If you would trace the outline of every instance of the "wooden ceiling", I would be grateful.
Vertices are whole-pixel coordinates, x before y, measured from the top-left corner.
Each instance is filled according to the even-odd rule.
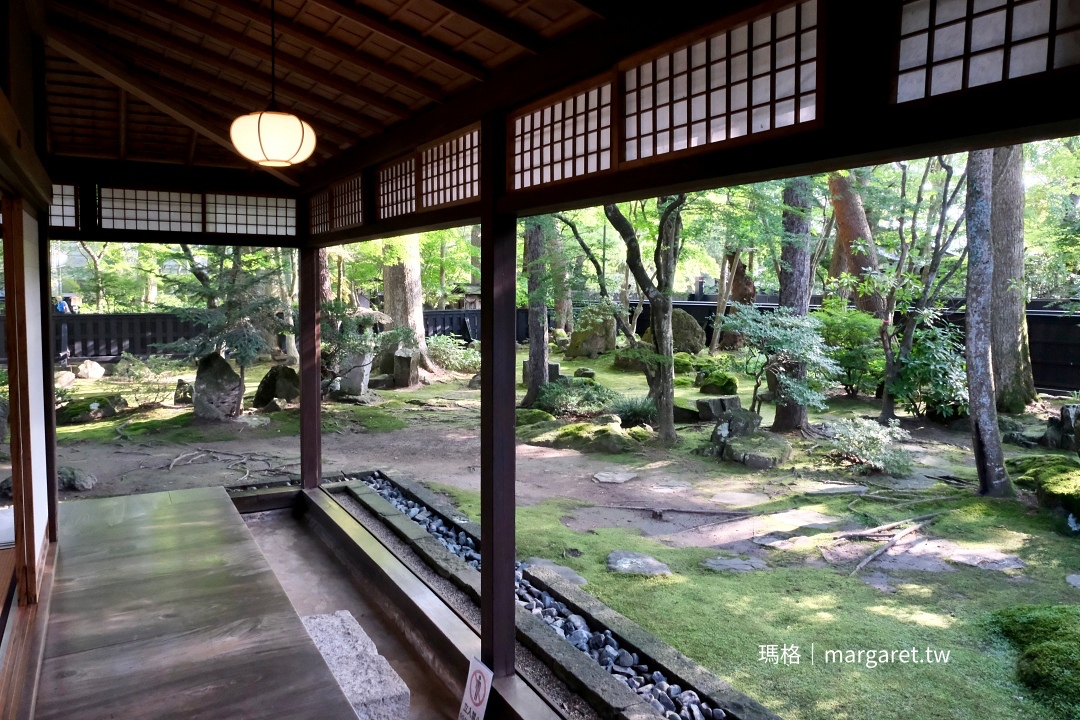
[[[49,0],[49,43],[46,51],[47,145],[49,155],[231,167],[251,167],[228,147],[228,126],[237,115],[266,108],[270,95],[270,0]],[[488,79],[493,70],[524,56],[538,53],[569,32],[600,17],[582,2],[563,0],[277,0],[277,104],[313,124],[320,142],[311,164],[316,165],[383,130]]]

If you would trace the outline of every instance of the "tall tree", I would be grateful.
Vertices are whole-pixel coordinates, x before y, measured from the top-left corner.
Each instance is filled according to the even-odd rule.
[[[876,273],[878,269],[878,257],[872,232],[860,194],[856,188],[854,175],[850,172],[835,172],[828,175],[828,181],[836,227],[836,238],[830,268],[830,278],[837,278],[846,273],[860,281]],[[884,320],[885,304],[880,294],[874,290],[868,290],[860,286],[855,290],[855,306]]]
[[[1021,144],[995,149],[993,159],[993,179],[991,229],[993,263],[991,328],[994,377],[998,411],[1020,414],[1037,396],[1034,385],[1027,330],[1024,274],[1025,252],[1024,234],[1025,190],[1023,178],[1024,164],[1024,149]]]
[[[659,216],[653,255],[654,273],[650,274],[644,264],[636,229],[616,205],[606,205],[603,211],[626,245],[626,262],[638,286],[650,303],[650,323],[655,354],[659,361],[646,363],[646,376],[652,398],[657,406],[658,439],[669,446],[678,440],[674,425],[674,372],[673,368],[672,301],[676,271],[683,244],[682,233],[682,212],[687,200],[686,194],[658,198],[656,203]]]
[[[805,317],[808,313],[812,278],[810,264],[811,258],[810,210],[812,202],[811,188],[808,178],[790,179],[785,186],[783,195],[785,207],[783,215],[784,236],[780,264],[780,306],[790,308],[792,315]],[[773,427],[774,431],[785,432],[805,428],[808,423],[807,407],[790,399],[778,400]],[[797,381],[806,380],[807,370],[805,363],[798,363],[786,370]]]
[[[472,284],[480,284],[481,248],[481,225],[473,225],[470,232],[472,249],[471,254],[471,264],[472,266],[471,279]]]
[[[1013,495],[1013,489],[1004,466],[1004,458],[998,429],[991,343],[992,289],[994,270],[991,228],[994,151],[980,150],[969,153],[967,180],[966,217],[969,258],[967,278],[966,351],[971,427],[980,494],[999,497]]]
[[[417,345],[422,355],[421,363],[426,370],[434,371],[435,367],[428,356],[423,317],[423,292],[421,280],[420,237],[416,233],[384,242],[383,273],[384,299],[383,311],[393,319],[393,327],[407,326],[415,334]]]
[[[319,271],[320,293],[320,303],[326,303],[334,300],[334,296],[331,275],[329,267],[329,255],[327,247],[319,249]]]
[[[562,236],[557,232],[551,231],[546,233],[547,237],[547,244],[546,253],[549,259],[554,315],[554,328],[569,333],[573,332],[574,325],[573,306],[569,276],[569,266]],[[550,227],[551,223],[549,218],[546,225]]]
[[[95,311],[99,313],[104,311],[105,293],[101,264],[109,243],[92,243],[97,249],[92,248],[90,243],[79,239],[78,247],[90,265],[92,270],[95,305]]]
[[[538,216],[525,219],[524,228],[524,254],[522,266],[523,273],[527,276],[529,340],[529,381],[527,391],[522,403],[522,407],[530,407],[535,401],[540,389],[548,380],[548,330],[547,297],[545,277],[545,224]]]

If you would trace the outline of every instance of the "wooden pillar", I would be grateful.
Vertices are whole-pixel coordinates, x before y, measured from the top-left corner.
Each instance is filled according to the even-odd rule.
[[[482,531],[481,624],[481,659],[498,677],[513,676],[515,651],[515,486],[516,478],[515,417],[516,215],[498,212],[497,203],[506,188],[506,119],[500,113],[484,117],[481,128],[481,351],[482,355],[481,416],[481,521]]]
[[[44,420],[46,476],[48,504],[48,542],[57,542],[57,512],[58,492],[56,454],[56,423],[55,412],[54,363],[55,354],[53,321],[54,313],[51,290],[51,251],[48,229],[48,222],[40,222],[39,227],[39,260],[42,348],[41,366],[43,370]]]
[[[305,244],[299,251],[299,344],[301,393],[300,402],[300,430],[302,486],[306,489],[317,488],[321,483],[321,369],[320,326],[321,318],[318,249]]]

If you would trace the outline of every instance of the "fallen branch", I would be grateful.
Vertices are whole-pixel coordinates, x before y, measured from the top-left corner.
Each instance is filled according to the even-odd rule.
[[[168,467],[168,471],[171,471],[177,463],[181,460],[190,456],[198,454],[198,450],[183,453],[175,458],[173,460]]]
[[[896,544],[902,538],[920,529],[928,523],[924,522],[906,529],[896,534],[884,545],[859,563],[854,570],[850,573],[849,577],[853,577],[863,568]]]
[[[614,509],[664,513],[665,512],[676,512],[690,514],[715,515],[735,515],[746,516],[752,514],[747,512],[737,511],[704,510],[700,509],[687,509],[660,507],[655,508],[640,506],[610,505],[595,505],[592,507],[598,507],[608,509]]]
[[[118,435],[118,440],[121,439],[129,441],[132,441],[132,437],[123,431],[133,421],[128,420],[115,427],[115,430]]]
[[[903,525],[916,522],[924,521],[952,511],[950,509],[894,522],[863,530],[843,533],[834,535],[834,539],[839,539],[871,535]]]
[[[966,495],[955,495],[957,496],[937,497],[933,497],[919,500],[904,502],[894,506],[893,509],[895,509],[930,502],[944,502],[965,499],[971,496]]]

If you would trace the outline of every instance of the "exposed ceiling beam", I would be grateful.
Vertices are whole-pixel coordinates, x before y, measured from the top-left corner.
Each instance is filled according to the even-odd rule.
[[[377,121],[363,117],[357,110],[336,104],[320,96],[293,86],[278,83],[278,96],[289,98],[310,108],[369,131],[378,132],[383,127]],[[239,63],[228,63],[227,57],[205,49],[200,45],[192,45],[183,50],[175,49],[171,45],[168,49],[208,66],[217,68],[243,80],[267,86],[271,83],[269,74]],[[86,33],[94,32],[93,43],[102,44],[102,31],[95,27],[69,23],[60,23],[58,17],[54,15],[50,17],[50,26],[58,28],[63,28],[73,35],[78,35],[89,41]],[[121,57],[140,46],[113,36],[106,45],[116,46]],[[142,56],[155,64],[168,64],[168,59],[164,56],[140,48]],[[166,32],[162,32],[162,41],[177,40]],[[153,34],[151,28],[144,28],[143,37],[152,38]]]
[[[486,68],[478,61],[468,56],[454,51],[431,38],[427,38],[408,26],[394,22],[365,7],[355,5],[349,0],[312,0],[312,2],[334,12],[375,32],[458,70],[478,80],[484,80],[488,75]]]
[[[307,27],[294,20],[278,17],[276,21],[276,27],[278,31],[330,55],[336,59],[395,83],[427,97],[433,97],[432,92],[440,92],[435,85],[347,44],[330,38],[315,30]],[[244,0],[216,0],[217,5],[240,15],[269,29],[269,21],[266,12],[259,7]]]
[[[140,23],[125,15],[110,12],[96,3],[86,2],[75,4],[60,2],[55,5],[69,15],[79,14],[143,40],[149,41],[203,63],[221,68],[226,71],[256,83],[269,84],[269,74],[256,68],[232,61],[229,57],[208,49],[200,44],[184,40],[163,30]],[[397,117],[403,118],[411,114],[410,108],[341,79],[338,83],[327,80],[328,84],[336,85],[333,89],[360,102],[371,105]],[[279,84],[278,92],[303,101],[314,107],[348,121],[355,119],[356,111],[339,106],[307,91]],[[283,67],[295,65],[301,75],[305,69],[311,75],[311,68],[304,68],[303,64],[283,58],[279,55],[278,64]]]
[[[127,149],[127,92],[123,89],[119,89],[119,106],[118,110],[119,118],[119,158],[122,160],[126,159]]]
[[[193,130],[187,154],[186,163],[188,165],[193,165],[197,148],[199,135],[197,132]]]
[[[482,3],[471,0],[435,0],[440,6],[453,13],[469,20],[533,53],[539,53],[546,49],[551,43],[526,26],[490,8]]]
[[[98,47],[65,30],[51,25],[47,41],[49,46],[159,110],[218,144],[235,152],[227,131],[215,120],[209,119],[196,110],[171,98],[160,96],[113,58],[99,51]],[[290,185],[297,185],[296,181],[280,171],[263,168],[267,172]]]

